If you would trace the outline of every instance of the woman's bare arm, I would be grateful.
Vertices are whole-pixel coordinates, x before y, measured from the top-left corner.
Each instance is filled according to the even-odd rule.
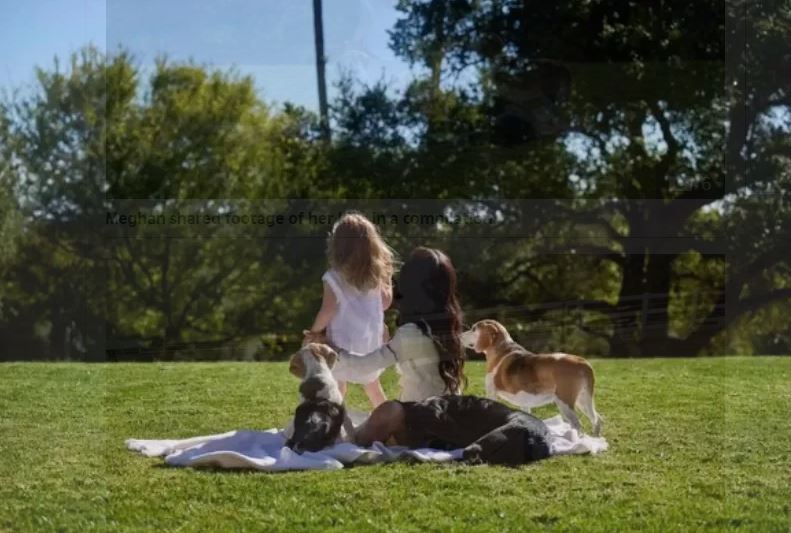
[[[388,342],[372,352],[365,354],[358,354],[342,350],[338,351],[339,356],[338,365],[347,365],[353,365],[354,370],[363,374],[372,373],[386,368],[393,365],[397,362],[396,354],[400,349],[401,338],[397,329],[393,338]]]

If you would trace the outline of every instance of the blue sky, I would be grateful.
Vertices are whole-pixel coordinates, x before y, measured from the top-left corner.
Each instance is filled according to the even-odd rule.
[[[221,68],[236,67],[240,72],[253,75],[262,97],[269,102],[291,101],[313,109],[317,108],[311,0],[0,0],[0,88],[23,87],[33,83],[33,65],[51,66],[55,55],[64,58],[88,42],[113,52],[120,46],[129,49],[144,68],[162,53],[175,60],[192,59],[199,63]],[[371,83],[383,78],[393,87],[402,87],[410,77],[409,67],[389,51],[387,33],[397,18],[394,0],[324,0],[325,47],[328,58],[327,73],[330,81],[336,80],[342,71],[349,70],[360,80]]]

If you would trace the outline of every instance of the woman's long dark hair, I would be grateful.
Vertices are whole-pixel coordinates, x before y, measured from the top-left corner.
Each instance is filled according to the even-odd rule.
[[[415,323],[424,334],[431,337],[437,347],[440,357],[438,370],[446,388],[446,393],[460,393],[467,384],[467,380],[464,374],[464,352],[460,342],[460,336],[462,328],[462,313],[456,292],[456,272],[448,256],[438,249],[420,247],[413,250],[401,269],[394,293],[394,301],[399,313],[397,322],[399,326],[409,323]]]

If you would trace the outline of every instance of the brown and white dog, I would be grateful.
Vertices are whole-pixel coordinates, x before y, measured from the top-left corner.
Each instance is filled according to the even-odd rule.
[[[306,451],[318,451],[336,442],[341,435],[341,428],[345,429],[347,440],[353,437],[353,426],[343,403],[343,397],[331,371],[337,359],[337,353],[325,344],[308,343],[290,358],[289,371],[302,380],[299,389],[302,401],[296,410],[293,422],[293,432],[286,431],[291,435],[285,445],[299,453]]]
[[[594,372],[589,363],[581,357],[564,353],[536,354],[530,352],[513,340],[504,326],[495,320],[483,320],[474,324],[471,329],[461,334],[461,344],[486,356],[486,395],[491,399],[501,398],[529,412],[533,408],[555,402],[564,419],[576,429],[581,430],[580,422],[574,410],[575,406],[579,407],[592,423],[594,436],[601,434],[602,419],[596,411],[594,403]]]

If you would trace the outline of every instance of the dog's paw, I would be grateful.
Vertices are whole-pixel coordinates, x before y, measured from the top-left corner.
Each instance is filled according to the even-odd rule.
[[[477,444],[473,444],[466,447],[463,451],[462,460],[467,463],[472,464],[481,464],[485,461],[481,458],[482,450],[481,446]]]

